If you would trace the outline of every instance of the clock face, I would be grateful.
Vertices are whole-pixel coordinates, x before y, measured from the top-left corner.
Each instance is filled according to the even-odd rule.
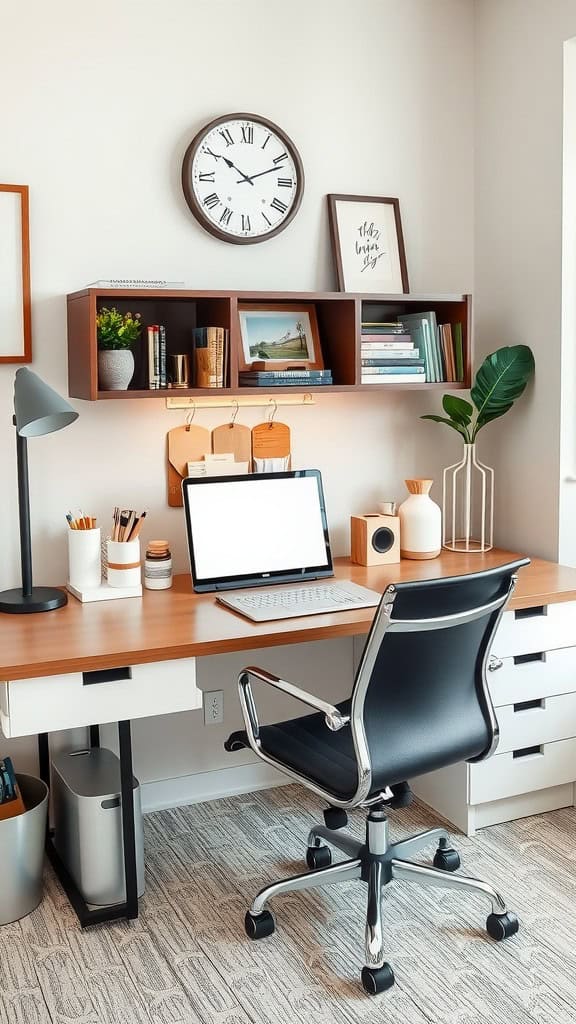
[[[286,134],[277,126],[263,118],[248,114],[232,114],[216,119],[202,129],[189,146],[184,158],[182,172],[183,190],[190,209],[205,229],[218,238],[238,244],[249,244],[270,238],[285,228],[295,215],[301,202],[304,180],[302,163],[296,148]]]

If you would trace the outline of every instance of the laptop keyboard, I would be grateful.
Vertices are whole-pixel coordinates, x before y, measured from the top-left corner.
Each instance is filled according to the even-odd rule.
[[[320,585],[316,586],[286,589],[261,593],[239,594],[234,595],[234,602],[248,609],[288,609],[298,607],[311,607],[328,604],[335,606],[353,606],[361,602],[360,600],[336,585]]]

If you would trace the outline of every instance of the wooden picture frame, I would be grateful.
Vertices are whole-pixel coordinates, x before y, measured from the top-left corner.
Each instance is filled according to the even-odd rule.
[[[32,361],[29,220],[29,201],[28,186],[22,185],[0,184],[0,363],[28,363]]]
[[[329,194],[327,198],[331,241],[337,276],[338,290],[346,292],[388,294],[409,294],[409,284],[399,204],[398,198],[336,194]]]
[[[280,303],[242,303],[238,308],[240,325],[241,347],[239,354],[239,371],[315,369],[324,369],[315,304],[308,303]]]

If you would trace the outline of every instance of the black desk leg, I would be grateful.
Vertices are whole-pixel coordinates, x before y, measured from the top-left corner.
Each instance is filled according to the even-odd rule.
[[[83,928],[96,924],[119,919],[136,919],[138,915],[133,778],[130,721],[118,722],[120,769],[120,788],[126,895],[122,903],[91,909],[86,903],[54,846],[52,831],[48,828],[46,842],[46,853],[63,888]],[[40,775],[45,784],[50,785],[50,769],[49,738],[47,734],[39,734],[38,740]],[[91,728],[90,740],[99,745],[99,731],[97,726]]]

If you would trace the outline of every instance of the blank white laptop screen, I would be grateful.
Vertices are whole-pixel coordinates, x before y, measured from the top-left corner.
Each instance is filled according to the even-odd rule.
[[[192,573],[195,589],[226,589],[258,583],[332,575],[332,567],[320,475],[316,470],[291,473],[255,475],[248,477],[185,479],[183,487]]]

